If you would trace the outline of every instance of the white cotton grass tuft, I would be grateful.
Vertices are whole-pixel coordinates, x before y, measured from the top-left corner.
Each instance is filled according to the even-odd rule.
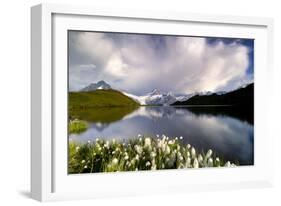
[[[199,168],[199,164],[197,158],[195,158],[193,162],[193,168]]]
[[[136,152],[140,155],[141,155],[143,150],[141,146],[137,145],[135,145],[134,148]]]
[[[192,147],[191,150],[191,156],[193,159],[196,158],[196,151],[194,147]]]
[[[183,156],[180,155],[179,158],[180,161],[183,161],[184,160]]]
[[[186,153],[187,157],[191,157],[190,152],[188,150]]]
[[[110,172],[123,171],[146,170],[167,169],[171,169],[211,167],[219,167],[223,166],[228,167],[235,167],[236,165],[229,161],[226,162],[218,157],[214,156],[214,152],[210,149],[205,153],[204,152],[200,153],[191,144],[186,144],[182,141],[177,141],[183,139],[182,135],[175,138],[168,137],[164,134],[160,137],[159,134],[157,139],[150,136],[139,135],[139,137],[129,141],[118,139],[107,140],[97,138],[93,141],[87,141],[83,144],[73,141],[69,142],[71,150],[71,156],[70,157],[74,167],[70,166],[72,173],[76,168],[77,173],[90,171],[85,168],[91,168],[91,171]],[[84,170],[77,170],[79,163]]]
[[[198,161],[199,163],[203,162],[203,157],[200,153],[198,156]]]
[[[208,167],[213,167],[213,159],[211,158],[209,158],[207,163]]]
[[[169,140],[168,143],[170,145],[174,144],[174,141],[173,140]]]
[[[230,167],[231,165],[230,161],[227,161],[225,165],[225,167]]]
[[[105,141],[107,142],[104,144],[104,147],[108,149],[110,145],[109,146],[109,141]]]
[[[151,152],[150,154],[151,158],[155,158],[157,154],[155,152]]]
[[[156,165],[152,165],[151,168],[151,170],[157,170],[157,166]]]
[[[209,149],[206,155],[206,158],[210,158],[211,157],[213,152],[211,151],[213,150]]]
[[[166,155],[170,154],[170,148],[167,144],[165,148],[165,153]]]
[[[216,156],[215,163],[217,167],[220,167],[220,159],[217,157]]]
[[[189,156],[186,161],[186,168],[190,168],[191,166],[191,158]]]
[[[147,166],[145,167],[149,167],[151,164],[148,160],[145,165]]]
[[[149,138],[145,138],[144,143],[145,148],[146,147],[150,147],[151,145],[151,139]]]
[[[112,161],[113,166],[114,165],[117,165],[118,163],[118,159],[116,158],[115,157]]]
[[[124,159],[127,160],[129,159],[129,156],[127,155],[125,155]]]

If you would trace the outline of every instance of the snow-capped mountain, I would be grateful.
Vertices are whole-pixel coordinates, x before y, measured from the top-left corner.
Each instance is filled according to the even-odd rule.
[[[139,96],[131,94],[126,92],[122,92],[123,94],[131,98],[137,102],[141,105],[146,105],[146,100],[147,96]]]
[[[215,93],[218,95],[222,95],[228,93],[225,91],[219,91]]]
[[[214,92],[207,91],[203,91],[201,92],[196,92],[195,91],[194,96],[196,95],[203,96],[208,95],[212,95],[213,93]]]
[[[177,102],[178,101],[185,101],[194,96],[195,96],[195,93],[190,93],[192,94],[182,94],[176,95]]]
[[[142,105],[170,105],[178,101],[183,102],[181,101],[186,101],[192,97],[196,95],[202,96],[205,95],[211,95],[215,93],[209,92],[210,91],[204,92],[199,92],[188,94],[174,94],[170,92],[166,93],[161,92],[157,89],[153,89],[152,91],[145,95],[139,96],[122,91],[121,92],[125,95],[131,98],[137,102]],[[102,80],[96,83],[92,83],[79,91],[87,92],[92,91],[93,91],[101,89],[105,90],[109,89],[113,89],[112,88],[109,84]],[[220,95],[226,93],[224,92],[217,92],[216,94]]]
[[[196,95],[201,96],[209,96],[214,94],[221,95],[227,93],[226,91],[210,92],[212,91],[204,91],[202,92],[197,92],[190,94],[190,97],[188,98],[190,98]],[[184,100],[185,101],[188,99]]]
[[[94,91],[100,89],[111,89],[111,86],[104,81],[103,80],[96,83],[92,83],[86,87],[80,90],[81,91],[87,92],[88,91]]]
[[[156,89],[154,89],[154,90],[146,95],[138,96],[134,95],[124,92],[122,93],[124,94],[138,102],[142,105],[168,105],[176,101],[176,99],[171,93],[163,94],[159,91]]]
[[[176,97],[171,93],[161,93],[159,90],[155,89],[154,90],[146,95],[138,96],[134,95],[124,92],[122,93],[128,96],[138,102],[142,105],[168,105],[173,103],[176,101]]]
[[[122,93],[140,103],[142,105],[168,105],[172,104],[177,101],[184,101],[191,97],[191,95],[175,95],[170,92],[166,93],[163,93],[156,89],[154,89],[154,90],[146,95],[138,96],[124,92]]]
[[[148,94],[146,100],[146,104],[151,105],[169,105],[177,101],[176,97],[170,92],[166,93],[161,93],[159,90],[155,89],[153,91]]]

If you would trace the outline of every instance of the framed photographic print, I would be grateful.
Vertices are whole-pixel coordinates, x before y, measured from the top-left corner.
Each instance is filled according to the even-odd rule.
[[[48,4],[32,7],[31,31],[32,49],[32,114],[31,189],[32,197],[41,201],[90,198],[113,196],[188,191],[266,186],[270,186],[272,178],[272,137],[268,131],[267,109],[271,106],[266,97],[271,86],[270,81],[272,77],[272,20],[265,18],[218,16],[213,16],[177,13],[153,13],[141,11],[126,11],[77,7]]]

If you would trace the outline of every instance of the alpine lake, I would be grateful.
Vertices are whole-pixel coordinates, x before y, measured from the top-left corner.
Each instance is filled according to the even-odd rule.
[[[88,128],[84,131],[80,133],[76,133],[69,134],[68,138],[77,142],[84,143],[88,141],[95,141],[96,138],[110,140],[114,138],[126,141],[131,138],[137,138],[139,134],[146,136],[153,137],[160,136],[164,134],[170,137],[182,137],[182,141],[192,145],[200,151],[206,151],[211,148],[218,155],[229,161],[237,162],[241,165],[254,165],[254,132],[253,113],[246,109],[237,108],[232,106],[206,106],[154,106],[126,107],[99,107],[86,109],[80,112],[81,119],[87,122]]]

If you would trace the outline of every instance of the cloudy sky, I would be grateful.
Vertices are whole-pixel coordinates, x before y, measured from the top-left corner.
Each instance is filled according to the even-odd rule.
[[[177,94],[208,91],[229,91],[247,83],[253,82],[253,63],[254,41],[249,39],[236,39],[177,36],[148,35],[117,33],[105,33],[91,32],[69,31],[69,87],[70,91],[77,91],[90,84],[103,80],[110,84],[113,88],[118,89],[138,95],[146,94],[156,88],[163,92],[172,92]]]

